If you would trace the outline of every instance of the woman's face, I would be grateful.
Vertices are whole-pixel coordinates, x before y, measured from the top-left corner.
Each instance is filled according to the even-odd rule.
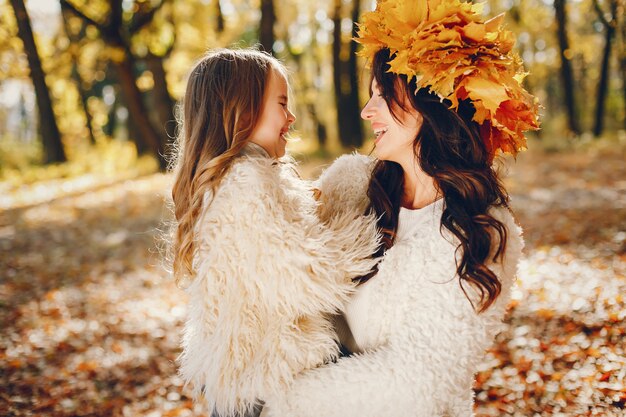
[[[288,108],[288,86],[287,81],[283,74],[276,70],[271,70],[264,95],[262,111],[256,126],[252,132],[250,141],[259,145],[265,149],[271,157],[276,158],[282,157],[285,153],[286,141],[285,136],[294,122],[295,117]]]
[[[407,112],[398,107],[393,109],[399,120],[394,118],[388,105],[382,95],[377,82],[373,78],[371,86],[372,95],[361,112],[361,117],[370,122],[375,135],[375,154],[378,159],[392,161],[402,164],[407,158],[413,156],[413,143],[422,125],[422,116],[412,108],[406,97],[402,94],[402,98],[406,103],[405,107],[412,110]]]

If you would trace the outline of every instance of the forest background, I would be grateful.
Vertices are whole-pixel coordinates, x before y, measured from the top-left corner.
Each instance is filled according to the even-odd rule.
[[[369,136],[358,114],[368,95],[364,62],[355,56],[357,45],[352,39],[360,13],[375,7],[372,1],[323,0],[314,2],[303,0],[210,0],[186,1],[160,0],[71,1],[31,0],[26,10],[22,1],[0,1],[0,175],[5,178],[23,175],[27,168],[39,162],[77,161],[94,152],[101,161],[104,149],[113,145],[115,164],[132,162],[118,156],[124,142],[133,143],[138,155],[153,155],[162,169],[176,130],[175,109],[183,91],[187,73],[194,62],[211,47],[259,45],[282,59],[291,70],[298,132],[303,141],[295,149],[331,151],[361,147]],[[626,122],[626,56],[623,0],[490,0],[484,13],[492,15],[507,11],[507,25],[517,36],[517,47],[529,74],[524,83],[542,104],[542,129],[538,134],[542,141],[564,145],[574,137],[622,136]],[[101,164],[85,163],[82,169],[94,169]]]
[[[373,145],[372,134],[358,115],[368,96],[368,73],[352,39],[360,14],[375,7],[372,0],[26,0],[0,0],[0,329],[0,415],[203,416],[176,375],[176,358],[185,309],[184,294],[164,271],[157,243],[170,213],[167,204],[172,175],[164,173],[176,128],[176,111],[190,66],[209,48],[258,45],[283,60],[291,72],[292,100],[298,119],[290,150],[300,160],[303,175],[313,178],[334,156],[356,149],[368,154]],[[475,384],[478,416],[623,416],[626,403],[626,207],[626,47],[625,0],[487,0],[485,15],[507,12],[507,27],[517,35],[517,49],[529,74],[524,85],[541,101],[542,129],[530,136],[529,151],[501,161],[515,212],[525,230],[526,251],[507,320],[510,325],[489,352]]]

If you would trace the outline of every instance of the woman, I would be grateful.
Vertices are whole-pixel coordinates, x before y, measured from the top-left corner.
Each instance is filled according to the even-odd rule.
[[[484,352],[500,327],[524,242],[508,206],[508,196],[492,166],[496,151],[517,152],[523,145],[523,130],[537,127],[535,103],[515,77],[521,70],[511,52],[511,34],[500,29],[500,20],[483,22],[475,6],[453,0],[424,0],[408,2],[379,1],[376,11],[366,15],[359,35],[366,55],[372,54],[371,98],[361,113],[375,132],[377,162],[361,156],[342,157],[322,175],[319,186],[325,210],[333,211],[333,204],[351,204],[377,214],[385,237],[376,254],[381,260],[375,273],[359,278],[357,290],[344,312],[356,354],[300,375],[286,392],[267,401],[265,415],[287,417],[341,417],[473,416],[473,376]]]

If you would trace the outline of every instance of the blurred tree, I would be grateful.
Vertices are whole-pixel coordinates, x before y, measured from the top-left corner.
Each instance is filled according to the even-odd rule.
[[[152,98],[152,102],[155,108],[159,120],[159,124],[163,127],[168,137],[173,138],[175,134],[176,126],[176,119],[174,113],[175,102],[171,96],[168,90],[166,78],[166,72],[164,66],[164,60],[171,52],[173,48],[168,48],[167,52],[162,56],[149,52],[144,59],[148,68],[152,74],[154,82],[154,86],[151,92]]]
[[[623,121],[623,127],[626,131],[626,16],[626,4],[622,1],[618,10],[617,16],[619,17],[618,22],[621,29],[621,39],[619,51],[619,63],[621,75],[622,89],[622,94],[624,114]]]
[[[9,3],[3,0],[0,0],[0,81],[14,80],[19,79],[29,79],[28,61],[23,51],[23,44],[18,35],[17,25],[15,21],[13,9]]]
[[[81,40],[85,38],[85,31],[86,25],[82,22],[79,30],[75,35],[69,24],[70,12],[65,5],[61,2],[61,14],[65,33],[70,42],[70,53],[72,57],[72,69],[71,74],[79,93],[81,107],[84,113],[86,120],[86,126],[88,131],[90,142],[94,145],[96,142],[93,127],[93,118],[89,109],[88,102],[90,94],[85,88],[85,83],[78,69],[79,52]]]
[[[38,53],[33,34],[29,16],[25,7],[23,0],[9,0],[14,11],[18,28],[18,33],[24,45],[24,51],[27,57],[30,69],[30,73],[36,95],[39,119],[39,130],[41,135],[44,152],[44,162],[48,163],[63,162],[67,160],[61,139],[61,137],[52,106],[52,102],[50,96],[45,80],[45,76]]]
[[[274,26],[276,21],[276,15],[273,0],[261,0],[261,17],[259,31],[259,41],[263,49],[268,52],[274,54],[273,47],[275,40]]]
[[[582,132],[579,124],[579,119],[576,107],[575,94],[575,82],[571,64],[571,59],[573,54],[570,48],[567,33],[567,19],[566,0],[554,0],[554,4],[557,27],[557,37],[559,46],[561,62],[560,69],[565,102],[564,103],[566,110],[569,128],[571,132],[578,135]]]
[[[176,121],[174,113],[175,102],[170,93],[167,80],[167,72],[165,68],[165,63],[169,58],[176,44],[176,31],[174,26],[172,4],[167,4],[162,7],[160,15],[154,17],[154,24],[145,27],[133,37],[135,54],[145,65],[152,77],[153,88],[149,88],[147,93],[150,100],[149,105],[154,109],[155,121],[160,130],[164,129],[169,138],[174,138],[176,129]]]
[[[290,8],[281,7],[277,28],[278,38],[285,41],[287,54],[285,60],[294,66],[292,87],[295,92],[295,102],[298,107],[298,127],[310,137],[315,137],[320,150],[326,150],[328,135],[328,131],[324,117],[324,110],[328,108],[327,103],[327,96],[321,88],[326,79],[322,76],[323,69],[327,66],[324,61],[328,56],[329,49],[325,43],[319,44],[325,29],[321,27],[323,23],[330,23],[321,3],[310,3],[304,0],[295,0]]]
[[[221,33],[224,32],[225,28],[225,21],[221,5],[220,0],[214,0],[216,16],[216,29],[217,33]]]
[[[343,147],[359,147],[363,145],[363,132],[360,114],[360,104],[357,74],[356,43],[353,39],[356,35],[356,25],[360,12],[360,0],[353,0],[352,5],[350,39],[345,43],[342,28],[342,0],[335,0],[333,12],[333,43],[332,47],[333,67],[333,75],[339,139]]]
[[[131,37],[151,22],[155,14],[168,0],[162,0],[158,5],[141,12],[133,13],[130,19],[124,19],[123,6],[123,0],[112,0],[109,5],[110,10],[104,24],[94,18],[88,16],[67,0],[60,0],[61,4],[77,16],[83,19],[85,23],[97,28],[103,40],[111,50],[111,56],[124,100],[127,105],[131,122],[137,130],[138,137],[134,139],[142,142],[158,160],[161,169],[167,169],[167,163],[166,159],[168,138],[164,130],[156,128],[150,118],[135,79],[136,58],[131,49]]]
[[[598,0],[593,0],[593,4],[599,19],[605,31],[605,43],[602,55],[600,74],[596,96],[596,103],[595,120],[593,130],[593,134],[597,137],[601,135],[603,130],[603,123],[604,119],[606,98],[608,90],[610,63],[610,57],[617,27],[618,17],[618,0],[607,0],[609,12],[605,12],[602,8]]]

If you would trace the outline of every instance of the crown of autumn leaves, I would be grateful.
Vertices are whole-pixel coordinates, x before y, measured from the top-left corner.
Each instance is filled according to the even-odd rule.
[[[484,22],[482,15],[483,4],[473,4],[455,0],[378,0],[376,9],[363,15],[356,40],[364,46],[358,54],[370,60],[381,48],[389,48],[392,58],[389,63],[391,72],[406,75],[410,82],[415,76],[418,88],[427,88],[441,98],[450,100],[452,110],[457,108],[460,100],[470,99],[476,111],[472,119],[480,125],[481,135],[492,156],[499,150],[515,155],[526,147],[525,131],[539,129],[537,100],[521,86],[525,74],[520,57],[512,50],[515,43],[514,35],[502,27],[504,13]]]

